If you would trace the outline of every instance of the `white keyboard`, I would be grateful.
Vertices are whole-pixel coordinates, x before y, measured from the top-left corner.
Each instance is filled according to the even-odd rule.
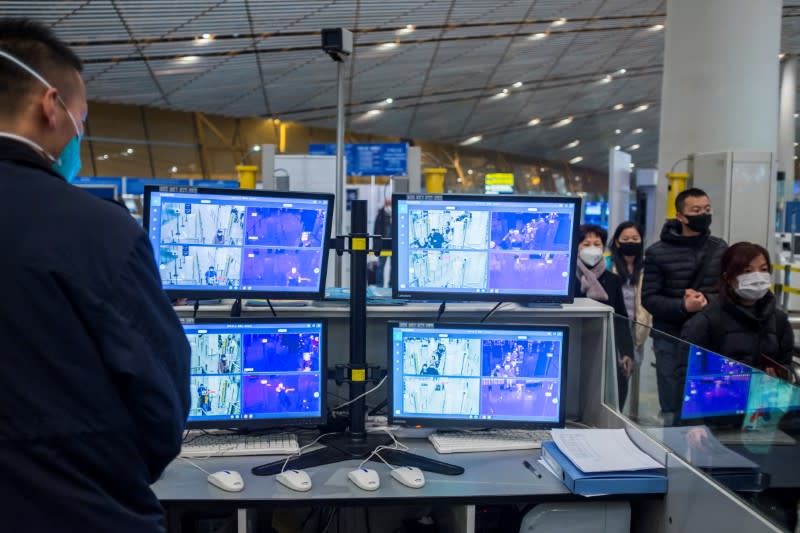
[[[431,434],[428,438],[439,454],[454,453],[503,451],[512,450],[535,449],[541,448],[542,441],[553,440],[549,430],[524,430],[503,429],[499,430],[469,432],[465,431],[453,432],[439,432]]]
[[[287,455],[297,452],[299,448],[296,436],[291,434],[249,435],[231,434],[208,434],[195,437],[191,437],[182,445],[181,457],[207,457],[230,456],[263,455]]]

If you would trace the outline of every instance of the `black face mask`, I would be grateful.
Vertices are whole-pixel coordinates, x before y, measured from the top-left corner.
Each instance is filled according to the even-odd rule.
[[[705,233],[709,228],[711,224],[712,220],[712,214],[701,214],[699,215],[694,215],[690,216],[684,215],[688,222],[687,226],[693,231],[701,233]]]
[[[619,252],[624,256],[638,256],[642,254],[643,248],[643,243],[627,242],[624,243],[619,243],[618,248]]]

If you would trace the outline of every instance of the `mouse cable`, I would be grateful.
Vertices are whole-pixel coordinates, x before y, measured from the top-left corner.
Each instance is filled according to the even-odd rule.
[[[363,460],[359,467],[361,468],[374,456],[378,457],[383,462],[391,469],[396,469],[386,461],[379,453],[382,450],[391,450],[408,451],[409,447],[399,442],[393,434],[388,429],[383,429],[393,440],[393,445],[380,445],[375,448],[367,458]]]
[[[322,434],[317,437],[311,442],[305,445],[300,448],[295,452],[287,456],[287,457],[283,464],[281,469],[281,473],[284,472],[289,461],[294,457],[300,457],[303,451],[317,443],[320,439],[326,436],[335,435],[341,432],[330,432]]]
[[[331,409],[333,411],[335,411],[349,405],[366,396],[381,387],[388,378],[388,373],[376,386],[368,390],[362,394],[342,404]]]
[[[178,458],[188,463],[197,469],[211,476],[211,472],[208,471],[203,468],[194,462],[184,457],[180,457]]]

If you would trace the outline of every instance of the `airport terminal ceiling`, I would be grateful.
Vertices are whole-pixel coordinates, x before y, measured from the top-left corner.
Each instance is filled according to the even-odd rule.
[[[187,3],[168,0],[86,0],[78,1],[0,1],[0,15],[27,16],[52,24],[58,35],[70,43],[86,63],[84,75],[91,100],[242,117],[259,116],[335,128],[336,66],[319,48],[321,27],[345,27],[354,31],[355,50],[347,64],[348,131],[460,144],[562,161],[605,171],[609,146],[632,152],[637,167],[652,167],[656,164],[666,0],[293,0],[195,0]],[[784,3],[782,50],[790,54],[800,53],[800,3]]]

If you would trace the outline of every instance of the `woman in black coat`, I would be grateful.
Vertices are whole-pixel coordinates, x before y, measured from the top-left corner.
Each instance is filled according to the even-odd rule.
[[[794,343],[793,332],[786,313],[777,308],[775,297],[770,291],[772,269],[767,250],[756,244],[741,241],[728,248],[722,258],[721,265],[722,272],[718,299],[711,302],[683,326],[682,336],[686,341],[764,371],[773,376],[788,378],[788,370],[791,364]]]
[[[585,224],[579,226],[577,235],[578,245],[577,275],[579,282],[577,296],[590,298],[613,307],[615,314],[627,319],[628,318],[622,290],[622,280],[618,275],[606,270],[606,263],[604,259],[604,251],[607,239],[607,232],[600,226]],[[629,378],[633,369],[633,345],[630,329],[624,319],[614,318],[615,338],[618,355],[619,408],[621,412],[627,395]]]

